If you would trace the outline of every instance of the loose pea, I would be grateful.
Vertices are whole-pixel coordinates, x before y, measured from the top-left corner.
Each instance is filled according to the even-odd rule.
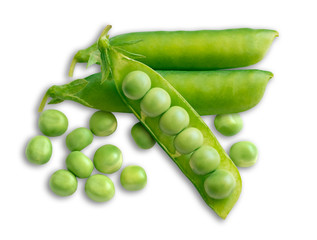
[[[171,99],[169,95],[164,89],[160,88],[152,88],[152,89],[148,91],[148,92],[141,101],[141,109],[147,116],[152,117],[156,117],[165,112],[170,107],[171,103]]]
[[[131,130],[131,134],[135,142],[140,148],[144,149],[148,149],[152,148],[155,144],[156,142],[149,132],[146,130],[140,122],[138,122],[133,126]]]
[[[108,112],[98,111],[92,115],[90,119],[89,124],[90,129],[94,135],[99,136],[108,136],[110,135],[116,130],[117,126],[117,121],[115,117],[112,113]]]
[[[83,149],[92,143],[93,139],[93,135],[91,131],[89,129],[82,127],[74,130],[66,136],[66,144],[69,150],[72,151],[79,151]]]
[[[147,176],[145,171],[142,167],[134,165],[129,166],[125,167],[121,173],[120,177],[120,181],[123,187],[127,190],[131,191],[135,191],[143,189],[147,183]]]
[[[249,167],[255,164],[257,160],[258,152],[257,148],[252,142],[246,141],[242,141],[240,142],[234,143],[230,149],[229,154],[230,157],[233,161],[237,167]]]
[[[191,168],[195,173],[200,175],[204,175],[215,170],[218,166],[220,162],[220,157],[217,151],[213,147],[209,146],[202,146],[193,153],[190,159],[189,163]]]
[[[215,117],[214,124],[216,129],[222,134],[226,136],[232,136],[236,134],[241,131],[242,127],[243,127],[243,123],[242,119],[238,113],[233,113],[235,114],[224,114],[218,115]]]
[[[94,167],[92,162],[87,156],[82,153],[78,151],[73,151],[68,155],[66,159],[66,163],[67,169],[73,173],[76,176],[80,178],[86,178],[90,176],[92,172]]]
[[[95,152],[93,160],[95,166],[97,170],[103,173],[107,173],[108,174],[113,173],[117,171],[121,168],[122,162],[122,154],[120,150],[120,149],[113,145],[109,144],[108,144],[101,147]]]
[[[132,71],[125,77],[122,84],[122,88],[125,95],[127,97],[131,99],[136,100],[140,99],[147,93],[151,86],[151,81],[148,75],[145,73],[141,71]]]
[[[209,197],[216,199],[223,199],[228,197],[232,192],[235,187],[235,180],[232,174],[229,172],[225,170],[219,169],[220,170],[216,170],[209,175],[205,180],[204,185],[205,190]]]
[[[169,135],[176,135],[186,127],[188,126],[189,122],[189,116],[187,112],[184,108],[177,106],[173,106],[164,113],[160,119],[159,125],[161,130],[165,133]]]
[[[52,137],[59,136],[66,132],[66,131],[68,127],[68,120],[64,113],[61,112],[57,110],[50,109],[41,113],[40,117],[39,118],[38,125],[40,130],[44,135]]]
[[[100,174],[96,174],[91,176],[87,179],[85,186],[85,191],[88,197],[94,201],[99,202],[105,202],[114,197],[115,191],[114,185],[111,179],[106,176]]]
[[[190,153],[200,147],[203,143],[203,136],[201,132],[196,128],[190,127],[188,128],[187,128],[177,135],[174,140],[174,145],[177,151],[181,153],[182,154],[186,154]]]
[[[34,136],[28,143],[25,152],[27,159],[32,163],[40,165],[47,163],[50,159],[52,154],[52,146],[51,142],[49,138],[44,136]]]
[[[68,196],[73,194],[77,189],[78,182],[77,181],[76,177],[69,171],[62,169],[57,171],[51,176],[51,177],[49,181],[49,185],[52,191],[56,194],[60,196]]]

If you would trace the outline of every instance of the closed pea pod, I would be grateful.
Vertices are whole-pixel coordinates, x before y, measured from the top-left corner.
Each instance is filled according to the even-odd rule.
[[[93,139],[93,135],[91,131],[89,129],[82,127],[74,130],[70,133],[68,134],[66,138],[66,142],[67,148],[71,151],[79,151],[83,149],[92,143]]]
[[[201,118],[181,95],[160,75],[144,64],[128,58],[115,50],[109,43],[107,32],[111,27],[107,27],[102,34],[98,42],[98,44],[101,54],[101,63],[103,75],[103,80],[107,79],[110,69],[118,91],[124,102],[129,106],[131,110],[176,164],[195,186],[205,201],[220,217],[225,218],[234,205],[238,198],[241,191],[241,181],[239,173],[237,169],[208,127]],[[170,96],[171,102],[171,106],[178,106],[184,108],[188,114],[190,121],[188,127],[190,129],[197,129],[200,133],[203,139],[202,144],[211,146],[216,149],[220,157],[220,163],[217,169],[223,169],[231,173],[234,180],[234,186],[231,192],[223,199],[215,199],[209,196],[204,186],[206,176],[202,176],[195,173],[191,168],[189,164],[190,154],[183,154],[175,149],[174,141],[182,132],[175,136],[168,135],[162,132],[159,126],[159,122],[160,116],[150,116],[142,111],[141,100],[133,100],[126,97],[122,89],[122,82],[126,75],[137,70],[145,73],[151,78],[151,88],[161,88]],[[197,147],[202,146],[199,143]],[[196,149],[195,145],[192,151]],[[188,148],[186,151],[190,151]]]
[[[229,70],[207,71],[156,71],[162,76],[171,83],[171,84],[190,104],[200,115],[208,115],[236,113],[245,111],[255,106],[262,98],[268,82],[274,75],[270,72],[253,69],[249,70]],[[101,73],[97,73],[82,79],[78,79],[66,84],[58,86],[54,85],[48,89],[43,99],[39,109],[40,112],[44,107],[48,97],[53,98],[48,104],[55,104],[67,100],[74,101],[88,107],[110,112],[132,112],[130,108],[124,103],[118,93],[113,80],[105,81],[101,84]]]
[[[148,149],[152,148],[155,144],[156,142],[148,131],[143,126],[140,122],[138,122],[132,127],[131,132],[132,137],[137,145],[141,148],[144,149]]]
[[[278,35],[277,31],[265,29],[259,29],[241,28],[239,29],[213,30],[185,31],[168,31],[138,32],[122,34],[109,39],[110,44],[118,51],[128,54],[130,58],[136,59],[155,69],[196,70],[224,69],[248,66],[259,62],[265,55],[274,40]],[[98,44],[94,44],[88,48],[78,51],[74,57],[70,68],[69,75],[72,76],[76,62],[88,62],[88,66],[95,63],[101,64],[100,56],[97,45]]]

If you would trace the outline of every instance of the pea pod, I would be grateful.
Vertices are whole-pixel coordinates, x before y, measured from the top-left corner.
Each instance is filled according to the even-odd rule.
[[[172,84],[178,91],[193,107],[200,115],[208,115],[234,113],[245,111],[255,106],[261,99],[265,91],[268,82],[273,76],[272,72],[257,70],[220,70],[216,71],[156,71]],[[82,79],[75,80],[67,84],[58,86],[55,85],[49,88],[40,107],[40,112],[43,108],[48,97],[52,98],[51,103],[58,103],[64,100],[71,100],[92,108],[112,112],[132,112],[121,99],[115,87],[114,81],[106,81],[101,85],[101,73],[97,73]]]
[[[108,26],[103,32],[98,42],[98,46],[101,53],[101,63],[103,79],[107,79],[108,74],[111,72],[116,87],[120,96],[124,102],[156,140],[159,144],[177,165],[185,175],[194,185],[208,206],[212,208],[221,218],[225,218],[228,214],[238,199],[242,188],[241,178],[237,169],[208,127],[195,110],[191,106],[173,86],[159,74],[149,67],[142,63],[127,57],[119,52],[109,44],[108,36],[108,32],[111,26]],[[230,194],[227,192],[220,191],[221,195],[217,194],[214,185],[210,185],[208,180],[213,173],[205,175],[196,174],[191,168],[189,162],[191,154],[182,154],[176,150],[176,146],[174,140],[179,135],[173,136],[163,133],[159,126],[160,115],[155,117],[154,116],[164,110],[169,104],[165,100],[161,108],[157,108],[151,113],[153,117],[148,117],[141,109],[143,105],[141,103],[145,98],[137,100],[130,99],[126,97],[122,89],[122,85],[126,75],[134,71],[141,71],[147,74],[151,80],[151,89],[148,93],[155,89],[160,89],[170,96],[170,106],[179,106],[187,111],[190,121],[187,129],[195,129],[195,131],[200,132],[202,144],[211,146],[217,151],[220,157],[220,161],[218,169],[222,178],[221,182],[229,182],[227,179],[235,183],[230,185]],[[210,191],[216,196],[212,199],[209,195]],[[223,177],[223,173],[230,173]]]
[[[213,30],[185,31],[167,31],[137,32],[124,34],[116,36],[110,39],[110,43],[116,50],[151,67],[155,69],[166,70],[203,70],[222,69],[242,67],[252,65],[260,61],[265,55],[272,43],[274,39],[278,36],[278,32],[274,30],[260,29],[241,28],[239,29]],[[73,75],[74,68],[77,62],[87,62],[89,66],[95,63],[100,64],[100,55],[96,43],[85,49],[78,51],[74,57],[70,68],[69,75]]]

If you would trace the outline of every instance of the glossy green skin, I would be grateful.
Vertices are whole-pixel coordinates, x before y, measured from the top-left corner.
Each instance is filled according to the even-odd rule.
[[[40,165],[47,163],[50,159],[52,154],[52,146],[51,142],[49,138],[44,136],[34,136],[28,143],[25,152],[26,158],[32,163]]]
[[[144,149],[148,149],[152,148],[155,144],[156,142],[151,135],[143,126],[140,122],[138,122],[132,127],[131,132],[132,137],[137,145],[141,148]]]
[[[200,115],[210,115],[243,112],[257,105],[263,96],[268,82],[273,76],[272,72],[257,70],[221,70],[217,71],[158,71],[191,105]],[[79,79],[67,84],[59,86],[56,85],[49,88],[43,100],[40,110],[44,107],[47,97],[52,97],[51,103],[59,103],[65,100],[69,100],[77,102],[88,107],[111,112],[131,112],[131,109],[124,103],[119,95],[113,80],[105,81],[101,84],[101,74],[97,73],[84,79]]]
[[[93,139],[93,135],[91,131],[89,129],[82,127],[74,130],[66,136],[66,144],[67,148],[71,151],[80,151],[92,143]]]
[[[207,146],[202,146],[194,152],[190,158],[189,164],[192,170],[197,174],[204,175],[213,171],[219,166],[220,162],[220,157],[218,153],[213,147]]]
[[[203,135],[199,129],[191,127],[189,127],[184,130],[175,137],[174,141],[174,145],[177,151],[182,154],[189,154],[203,145],[204,139]]]
[[[113,145],[109,144],[108,144],[101,147],[95,152],[93,160],[94,165],[97,170],[103,173],[111,174],[117,171],[121,168],[122,164],[122,153],[120,149]]]
[[[87,179],[85,186],[85,191],[88,197],[92,200],[96,202],[104,202],[108,201],[113,198],[115,194],[115,190],[114,185],[111,179],[106,176],[100,174],[96,174],[91,176]]]
[[[76,177],[69,171],[62,169],[57,171],[51,176],[51,177],[49,181],[49,185],[51,189],[56,195],[63,196],[69,196],[73,194],[77,189],[78,182],[77,181]]]
[[[205,180],[204,184],[205,190],[209,196],[215,199],[222,199],[227,197],[234,191],[235,185],[235,180],[232,174],[229,172],[225,170],[216,170],[210,174]]]
[[[185,109],[182,108],[177,106],[173,106],[164,113],[160,119],[159,124],[161,130],[165,133],[169,135],[175,135],[179,133],[181,131],[188,126],[190,120],[188,114]]]
[[[126,97],[135,100],[141,99],[148,91],[151,87],[151,81],[149,77],[144,73],[140,71],[133,71],[135,72],[130,72],[124,79],[122,87],[123,87],[123,91]]]
[[[142,167],[134,165],[130,166],[125,167],[121,173],[120,178],[121,185],[127,190],[131,191],[135,191],[143,189],[146,186],[147,182],[147,176],[145,171]]]
[[[117,120],[115,116],[112,113],[108,112],[100,111],[96,111],[91,117],[89,122],[89,126],[92,133],[97,136],[108,136],[115,132],[115,131],[117,128]]]
[[[227,114],[217,115],[214,120],[214,125],[218,132],[225,136],[231,136],[235,135],[241,131],[243,127],[243,122],[241,116],[237,113],[233,114]]]
[[[179,93],[160,75],[152,69],[141,63],[126,57],[107,45],[106,41],[102,40],[105,34],[99,42],[100,50],[104,53],[109,54],[111,73],[115,82],[118,92],[122,99],[164,150],[177,165],[186,176],[194,185],[208,206],[212,208],[221,218],[226,218],[226,217],[238,199],[241,191],[241,179],[237,169],[208,127],[199,115]],[[204,138],[204,144],[212,146],[218,151],[221,159],[218,169],[225,169],[231,172],[236,182],[236,186],[231,195],[226,198],[221,200],[217,200],[209,197],[205,191],[204,184],[205,176],[198,175],[193,172],[189,165],[190,154],[182,155],[177,152],[174,146],[174,136],[167,135],[162,132],[159,127],[159,117],[152,118],[147,116],[141,112],[140,104],[140,100],[137,101],[126,98],[122,90],[122,81],[128,72],[139,70],[148,74],[151,79],[152,87],[160,87],[167,91],[171,98],[171,105],[183,107],[188,113],[191,121],[190,122],[189,127],[194,127],[200,130]]]
[[[91,174],[94,168],[93,162],[85,155],[82,153],[78,151],[73,151],[67,156],[66,161],[66,165],[68,170],[73,173],[76,177],[81,178],[88,178]]]
[[[48,109],[40,114],[38,125],[40,130],[44,135],[52,137],[59,136],[65,133],[68,127],[68,120],[64,113],[61,112],[57,110],[52,109]]]
[[[230,149],[229,154],[232,160],[238,168],[239,167],[248,167],[252,166],[256,163],[258,156],[258,152],[257,148],[252,142],[246,141],[241,141],[241,142],[234,143]]]
[[[155,69],[168,70],[172,69],[177,70],[201,70],[224,69],[248,66],[257,63],[265,56],[273,41],[278,36],[278,32],[273,30],[261,29],[239,28],[241,29],[211,30],[189,31],[166,31],[144,32],[137,32],[118,35],[110,39],[110,45],[114,46],[125,51],[137,54],[144,56],[141,57],[130,55],[129,56]],[[88,62],[91,55],[98,54],[96,43],[88,48],[78,51],[74,57],[72,65],[78,62]],[[98,56],[95,62],[100,64],[100,57]],[[69,75],[72,75],[72,68]]]
[[[153,88],[150,90],[148,92],[141,101],[140,104],[142,110],[147,116],[152,117],[156,117],[168,110],[171,104],[171,100],[169,95],[164,89],[155,87],[157,88]]]

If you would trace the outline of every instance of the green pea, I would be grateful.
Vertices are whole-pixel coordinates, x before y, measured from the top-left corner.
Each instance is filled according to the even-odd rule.
[[[100,174],[96,174],[91,176],[87,179],[85,186],[85,191],[88,197],[92,200],[98,202],[105,202],[113,198],[115,191],[114,185],[111,179],[106,176]]]
[[[235,180],[232,174],[229,172],[225,170],[219,169],[220,170],[216,170],[209,175],[205,180],[204,184],[204,188],[209,197],[216,199],[222,199],[226,198],[231,194],[235,187]]]
[[[213,147],[209,146],[202,146],[193,153],[190,159],[189,163],[191,168],[195,173],[200,175],[204,175],[215,170],[219,165],[220,161],[220,157],[217,151]]]
[[[82,153],[78,151],[73,151],[68,155],[66,159],[66,163],[67,169],[73,173],[76,176],[80,178],[86,178],[90,176],[92,172],[94,167],[92,162],[87,156]]]
[[[258,152],[257,148],[252,142],[246,141],[241,141],[232,145],[230,149],[229,154],[230,157],[237,167],[249,167],[255,164],[257,160]]]
[[[28,143],[25,151],[26,157],[30,162],[36,164],[41,165],[46,163],[50,160],[52,153],[52,146],[51,142],[49,138],[44,136],[34,136]]]
[[[154,138],[152,136],[144,127],[140,122],[138,122],[132,127],[131,132],[132,137],[137,145],[141,148],[144,149],[148,149],[152,148],[155,144],[156,142]]]
[[[222,134],[226,136],[232,136],[240,132],[243,127],[243,123],[242,119],[238,113],[233,113],[235,114],[225,114],[217,115],[214,120],[214,124],[216,129]]]
[[[52,137],[59,136],[65,133],[68,127],[68,120],[64,113],[61,112],[57,110],[50,109],[41,113],[41,114],[39,118],[38,125],[40,130],[44,135]]]
[[[56,194],[60,196],[68,196],[73,194],[77,189],[77,187],[78,183],[76,177],[69,171],[62,169],[57,171],[51,176],[49,181],[49,185],[52,191]]]
[[[152,89],[148,91],[148,92],[141,101],[141,109],[143,113],[150,117],[156,117],[167,111],[171,104],[171,99],[169,95],[164,89],[160,88],[152,88]]]
[[[116,130],[117,126],[117,121],[115,117],[112,113],[108,112],[98,111],[92,115],[90,119],[89,124],[90,129],[94,135],[99,136],[108,136],[110,135]]]
[[[91,131],[89,129],[82,127],[74,130],[70,133],[68,134],[66,138],[66,142],[67,148],[71,151],[79,151],[83,149],[92,143],[93,139],[93,135]]]
[[[142,167],[134,165],[129,166],[125,167],[121,173],[120,177],[120,181],[123,187],[127,190],[131,191],[135,191],[143,189],[146,186],[147,182],[147,176],[145,171]]]
[[[103,173],[107,173],[108,174],[113,173],[117,171],[121,168],[122,164],[122,154],[120,150],[120,149],[113,145],[109,144],[108,144],[101,147],[95,152],[93,160],[95,166],[97,170]]]
[[[141,99],[148,91],[151,87],[151,80],[147,74],[141,71],[133,71],[126,75],[126,76],[123,81],[122,86],[123,91],[126,97],[135,100]]]
[[[189,122],[189,116],[187,112],[184,108],[177,106],[173,106],[164,113],[160,119],[159,126],[161,130],[165,133],[169,135],[176,135],[186,127],[188,126]]]
[[[187,154],[192,152],[201,146],[202,146],[203,142],[203,136],[200,130],[196,129],[198,128],[188,127],[190,128],[187,128],[177,135],[174,140],[174,145],[177,151],[181,153],[182,154]]]

